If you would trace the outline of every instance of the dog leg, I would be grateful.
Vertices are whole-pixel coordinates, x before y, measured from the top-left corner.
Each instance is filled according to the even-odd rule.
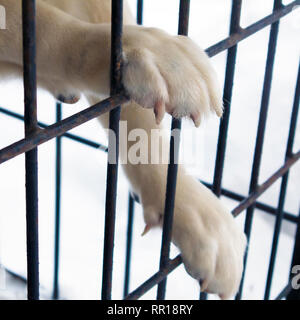
[[[246,244],[246,237],[238,227],[235,220],[219,199],[208,189],[195,179],[186,173],[183,166],[179,165],[175,206],[172,241],[180,249],[187,272],[196,279],[202,282],[202,289],[208,292],[219,294],[223,298],[227,298],[235,294],[238,289],[243,268],[243,257]],[[165,201],[167,168],[167,164],[133,164],[128,161],[128,151],[135,142],[124,143],[124,136],[120,141],[120,156],[123,163],[123,169],[129,180],[133,190],[139,197],[143,207],[146,231],[154,227],[162,227]],[[121,121],[126,121],[128,134],[135,129],[145,129],[148,139],[148,155],[151,155],[151,130],[163,128],[156,123],[154,114],[151,110],[143,109],[133,103],[122,107]],[[169,148],[160,149],[159,159],[168,159]],[[98,118],[103,126],[107,129],[109,116],[107,114]],[[162,145],[168,145],[168,138],[161,133]],[[98,101],[90,96],[88,101],[92,104]]]

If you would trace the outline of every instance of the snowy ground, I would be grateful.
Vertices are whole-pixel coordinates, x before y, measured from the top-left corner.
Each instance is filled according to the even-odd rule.
[[[60,278],[62,299],[99,299],[101,290],[102,259],[106,165],[106,157],[104,153],[64,138],[63,144],[62,209],[61,240],[61,269]],[[224,187],[246,195],[248,190],[263,80],[269,28],[266,28],[239,45],[233,101],[224,179]],[[281,23],[265,144],[262,163],[260,182],[264,181],[283,163],[299,59],[299,15],[294,14],[283,19]],[[20,156],[0,166],[0,261],[8,268],[23,275],[26,275],[24,179],[24,157]],[[46,299],[51,291],[53,267],[54,195],[54,141],[39,147],[40,267],[42,293]],[[273,232],[274,218],[256,209],[244,293],[244,299],[262,299]],[[190,37],[205,48],[227,36],[231,1],[220,0],[206,1],[193,0],[191,10]],[[157,271],[160,245],[160,231],[155,231],[142,239],[140,235],[144,227],[140,206],[137,205],[134,228],[131,289],[135,288]],[[120,172],[114,264],[113,298],[118,299],[122,298],[126,232],[128,185],[124,176]],[[217,136],[218,120],[211,118],[195,135],[203,153],[198,165],[188,167],[193,174],[207,181],[212,181]],[[175,35],[177,30],[178,1],[145,0],[145,25],[163,28]],[[271,298],[275,296],[287,282],[295,229],[291,223],[283,222]],[[197,299],[199,294],[197,285],[181,267],[169,276],[167,299]],[[0,83],[0,104],[17,112],[22,113],[23,90],[20,82]],[[241,26],[246,26],[271,13],[273,0],[244,0]],[[5,146],[23,137],[23,123],[0,114],[0,148]],[[291,171],[285,208],[289,212],[297,214],[299,209],[300,165],[296,164]],[[55,103],[47,93],[40,91],[38,96],[39,120],[49,123],[55,122]],[[104,143],[106,139],[96,120],[75,129],[75,133]],[[21,284],[16,284],[8,276],[6,286],[0,287],[0,296],[23,298],[25,294]],[[262,196],[261,200],[276,207],[280,184],[280,181]],[[223,84],[226,54],[222,53],[212,60]],[[64,118],[88,106],[87,102],[83,101],[74,107],[64,106]],[[300,147],[300,135],[298,131],[295,143],[295,151]],[[155,289],[143,297],[149,299],[155,298]],[[224,199],[230,208],[234,208],[238,203]],[[191,128],[191,123],[185,122],[183,131]],[[195,148],[195,142],[190,143],[189,148]],[[133,8],[136,1],[130,0]],[[239,220],[242,228],[243,216]],[[177,254],[174,247],[172,255]]]

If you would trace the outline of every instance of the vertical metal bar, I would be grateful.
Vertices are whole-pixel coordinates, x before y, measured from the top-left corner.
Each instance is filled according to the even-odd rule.
[[[292,281],[292,278],[296,276],[295,275],[292,271],[293,267],[295,266],[299,266],[300,264],[300,212],[299,210],[298,219],[298,223],[296,232],[295,239],[293,254],[291,266],[290,280]],[[292,289],[288,295],[286,296],[287,300],[300,300],[300,289],[292,288]]]
[[[110,112],[109,129],[114,132],[116,140],[115,149],[116,163],[108,163],[107,168],[107,175],[105,219],[104,244],[103,270],[102,283],[102,300],[111,300],[113,266],[113,257],[114,241],[116,208],[117,188],[119,148],[119,124],[121,107],[118,107]],[[121,91],[121,79],[122,57],[122,40],[123,18],[123,0],[112,0],[111,47],[111,95],[115,95]],[[112,139],[115,138],[110,135],[109,142],[109,148],[113,146]]]
[[[124,298],[128,295],[129,291],[130,281],[131,261],[132,243],[132,235],[133,229],[134,215],[135,203],[134,199],[130,193],[129,192],[128,207],[128,215],[127,236],[126,250],[125,267],[124,286],[124,290],[123,292]],[[143,0],[137,0],[137,17],[136,17],[138,25],[142,25],[143,21]]]
[[[258,127],[257,132],[255,149],[253,163],[252,167],[251,180],[249,190],[249,194],[253,192],[257,189],[261,163],[263,146],[269,103],[274,64],[276,49],[279,26],[279,20],[273,24],[271,26],[269,41],[267,58],[263,90],[261,106]],[[245,222],[245,226],[244,230],[247,236],[248,242],[249,244],[250,239],[253,216],[255,205],[253,205],[247,209]],[[245,274],[248,254],[248,249],[246,249],[244,260],[244,269],[241,282],[239,291],[236,297],[237,301],[242,298],[242,294]],[[280,0],[275,0],[274,3],[273,11],[279,9],[282,5]]]
[[[56,137],[56,170],[55,177],[56,175],[55,200],[55,232],[54,255],[54,273],[53,294],[53,299],[59,299],[59,265],[60,243],[60,227],[61,205],[61,149],[62,137]],[[62,106],[59,102],[56,105],[56,122],[61,121],[62,117]]]
[[[226,148],[227,139],[230,116],[231,104],[235,71],[236,58],[237,54],[237,45],[236,45],[228,49],[225,80],[223,97],[224,109],[224,113],[222,118],[220,122],[218,142],[216,159],[212,191],[219,197],[221,196],[222,182],[224,168]],[[240,27],[240,20],[242,5],[242,0],[238,0],[236,1],[232,1],[231,15],[230,30],[230,35],[231,35],[239,31]],[[201,291],[200,296],[200,300],[207,300],[207,294]]]
[[[288,181],[289,171],[282,177],[279,199],[278,207],[276,215],[276,219],[271,252],[269,266],[267,279],[264,299],[269,300],[274,269],[276,257],[279,238],[280,232],[283,216],[283,212]],[[299,108],[300,84],[300,65],[299,63],[298,75],[292,112],[289,133],[287,146],[286,150],[285,161],[292,156],[293,146],[296,130],[297,121]]]
[[[137,0],[137,24],[142,25],[143,23],[143,7],[144,1],[142,0]]]
[[[134,210],[135,202],[131,194],[129,194],[128,205],[128,215],[127,236],[126,250],[125,271],[124,292],[124,298],[128,295],[129,291],[130,277],[131,259],[132,245],[132,236],[133,228],[134,214]]]
[[[25,157],[26,177],[26,218],[27,240],[27,268],[28,290],[28,300],[39,300],[39,266],[38,243],[38,158],[37,147],[31,151],[26,153]],[[35,0],[22,0],[23,44],[24,85],[25,111],[25,138],[37,130],[37,119],[36,96],[37,92],[36,79],[36,15]]]
[[[162,241],[160,263],[160,269],[165,267],[169,260],[170,246],[172,234],[172,230],[174,211],[176,188],[177,181],[178,161],[180,137],[176,137],[173,135],[171,135],[170,146],[170,163],[168,168],[167,181],[166,196],[163,228]],[[181,0],[180,3],[179,24],[178,33],[180,35],[187,35],[188,33],[189,14],[190,6],[190,0]],[[163,300],[165,297],[167,279],[165,279],[158,285],[157,296],[157,300]],[[173,118],[172,123],[171,129],[173,133],[181,129],[181,120]]]
[[[214,175],[212,191],[218,196],[221,196],[221,191],[223,174],[225,158],[227,138],[230,116],[231,103],[235,71],[236,58],[237,54],[237,45],[236,45],[228,49],[226,71],[224,89],[223,97],[224,107],[224,113],[222,118],[220,122],[219,134],[216,159]],[[240,28],[240,21],[242,4],[242,0],[238,0],[236,1],[232,1],[231,17],[230,30],[230,35],[238,32]]]

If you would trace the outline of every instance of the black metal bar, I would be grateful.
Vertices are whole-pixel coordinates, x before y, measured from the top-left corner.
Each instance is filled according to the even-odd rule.
[[[144,1],[142,0],[137,0],[137,24],[142,25],[143,23],[143,11]]]
[[[62,158],[61,154],[62,150],[62,137],[56,137],[56,166],[55,181],[56,185],[55,190],[55,231],[54,254],[54,272],[53,293],[52,297],[55,300],[59,299],[59,269],[60,247],[60,233],[61,199],[61,162]],[[56,122],[61,121],[62,117],[62,105],[59,103],[57,103],[56,108]]]
[[[104,250],[102,285],[102,300],[111,300],[111,299],[113,264],[113,253],[114,245],[115,223],[117,190],[119,147],[119,124],[121,109],[122,108],[118,107],[110,112],[109,128],[114,132],[116,140],[116,145],[114,146],[109,135],[109,148],[115,147],[115,157],[116,163],[110,163],[108,160],[107,169],[106,203],[105,212]],[[122,88],[121,79],[122,57],[122,40],[123,18],[123,0],[112,0],[111,47],[111,95],[119,94]]]
[[[270,296],[272,281],[274,270],[275,263],[279,238],[283,217],[283,212],[286,195],[287,187],[288,183],[289,171],[282,177],[277,214],[276,217],[274,232],[273,236],[271,253],[268,272],[264,299],[268,300]],[[291,117],[289,133],[287,145],[286,150],[285,160],[289,158],[292,154],[294,142],[296,131],[297,121],[299,108],[300,86],[300,64],[299,64],[297,81],[294,100],[292,113]]]
[[[280,178],[300,159],[300,150],[294,154],[288,159],[282,167],[281,167],[273,174],[253,192],[238,205],[232,212],[233,216],[235,217],[237,216],[246,209],[255,204],[256,200],[267,190]]]
[[[293,278],[297,275],[293,273],[293,267],[298,266],[300,265],[300,211],[299,209],[298,219],[298,223],[295,236],[295,241],[294,246],[292,259],[290,271],[290,281],[293,281]],[[292,290],[288,293],[287,298],[287,300],[300,300],[300,288],[297,289],[292,287]],[[299,285],[299,281],[295,281],[298,283]]]
[[[220,122],[217,150],[213,183],[212,190],[219,198],[221,193],[223,173],[225,160],[226,146],[228,131],[230,116],[231,103],[235,70],[236,59],[237,53],[237,44],[228,50],[225,78],[223,98],[224,110],[223,116]],[[231,16],[230,31],[230,35],[231,35],[239,31],[240,27],[240,20],[242,4],[242,0],[238,0],[236,1],[232,1]],[[206,300],[208,295],[204,292],[200,292],[200,300]]]
[[[134,210],[135,202],[131,194],[129,194],[128,205],[128,216],[127,233],[126,254],[125,262],[124,293],[124,297],[125,297],[129,294],[130,278],[131,262],[132,242],[133,225],[134,217]]]
[[[181,264],[182,264],[182,259],[180,255],[177,256],[177,257],[172,260],[169,260],[169,261],[164,268],[160,269],[159,271],[146,281],[140,286],[126,297],[125,300],[137,300],[156,285],[160,283],[162,281],[174,270]]]
[[[221,191],[221,195],[225,196],[231,199],[238,201],[244,201],[247,197],[234,192],[227,189],[222,188]],[[277,208],[271,206],[261,202],[255,202],[254,204],[257,209],[264,211],[264,212],[269,214],[276,215],[277,209]],[[288,221],[293,223],[297,223],[298,221],[297,216],[291,213],[284,211],[283,218]],[[212,189],[212,184],[208,183],[204,181],[199,181],[207,187],[211,189]]]
[[[258,181],[259,177],[263,146],[268,112],[270,95],[276,49],[279,26],[279,22],[275,22],[271,27],[266,65],[264,82],[259,121],[257,132],[255,149],[253,161],[250,185],[249,189],[249,193],[255,192],[258,186]],[[244,230],[249,243],[250,240],[252,223],[255,206],[250,206],[247,210],[245,222],[245,228]],[[242,298],[242,295],[245,273],[247,265],[248,249],[246,248],[244,259],[244,269],[239,291],[236,297],[238,300]],[[274,0],[274,5],[273,12],[281,7],[281,0]]]
[[[169,163],[167,177],[166,198],[165,203],[163,227],[161,251],[160,262],[160,269],[163,269],[169,261],[169,257],[172,234],[172,230],[174,213],[177,179],[178,163],[180,140],[181,120],[173,118],[172,121],[171,131]],[[187,35],[188,33],[189,16],[190,6],[190,0],[180,0],[179,17],[178,35]],[[158,284],[157,299],[162,301],[165,297],[167,279],[166,278]]]
[[[132,243],[132,238],[133,226],[134,218],[135,200],[130,192],[129,191],[128,208],[128,219],[127,232],[126,249],[125,266],[124,287],[124,298],[128,295],[129,291],[130,283],[131,261]],[[143,0],[137,0],[137,14],[136,18],[138,26],[143,24]]]
[[[72,140],[100,150],[106,152],[108,152],[108,147],[101,144],[97,142],[93,141],[90,140],[80,136],[68,133],[65,133],[61,136]],[[24,121],[24,116],[18,113],[0,107],[0,112],[8,116],[21,121]],[[38,126],[42,128],[46,128],[50,125],[42,122],[38,122]]]
[[[213,186],[212,190],[217,196],[221,195],[222,180],[224,167],[226,147],[227,137],[229,124],[230,114],[232,95],[236,61],[237,51],[237,45],[236,45],[228,49],[228,51],[225,80],[224,89],[223,99],[224,107],[224,111],[223,116],[220,122],[220,125],[218,142],[216,159],[214,175]],[[231,35],[239,31],[240,27],[240,20],[242,4],[242,0],[232,1],[231,21],[230,28],[230,35]]]
[[[268,26],[278,21],[285,16],[292,12],[296,7],[300,5],[300,0],[297,0],[283,7],[282,5],[280,9],[274,11],[273,13],[266,17],[256,22],[244,29],[241,28],[239,32],[234,34],[230,37],[229,37],[206,49],[206,53],[211,57],[216,55],[226,50],[259,31]]]
[[[19,141],[1,150],[0,151],[0,164],[5,162],[25,152],[29,151],[38,146],[54,138],[62,135],[66,132],[78,126],[107,112],[128,101],[128,98],[122,95],[115,95],[96,104],[57,123],[54,124],[44,129],[40,129],[26,138]]]
[[[39,270],[38,237],[38,161],[37,148],[26,153],[25,157],[26,177],[26,220],[27,242],[27,276],[28,282],[27,287],[29,300],[39,300]],[[35,0],[22,0],[23,37],[24,92],[25,104],[25,138],[36,132],[37,128],[37,117],[36,96],[37,92],[36,75],[36,21]]]

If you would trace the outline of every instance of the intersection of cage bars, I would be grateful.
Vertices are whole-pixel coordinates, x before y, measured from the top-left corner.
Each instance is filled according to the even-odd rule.
[[[240,202],[232,212],[235,217],[246,209],[245,230],[248,240],[250,240],[253,215],[255,207],[275,216],[275,224],[264,299],[269,299],[281,226],[284,219],[297,225],[291,268],[300,264],[300,214],[296,215],[283,211],[287,189],[289,170],[300,158],[300,151],[293,153],[293,145],[296,132],[300,91],[300,63],[297,79],[284,164],[262,184],[258,182],[269,103],[275,55],[280,19],[290,13],[300,4],[300,0],[294,1],[284,6],[280,0],[274,0],[273,13],[245,28],[240,27],[242,0],[234,0],[232,5],[229,37],[206,49],[206,53],[211,57],[228,49],[224,89],[224,115],[220,123],[214,176],[212,184],[201,181],[218,196],[222,195]],[[111,97],[63,120],[62,115],[61,104],[56,105],[56,123],[50,126],[37,121],[36,94],[36,46],[35,19],[36,15],[35,0],[22,0],[25,111],[24,116],[0,107],[0,112],[8,116],[24,121],[25,125],[25,138],[5,148],[0,151],[0,164],[24,153],[26,154],[26,217],[27,239],[27,277],[28,299],[33,300],[39,299],[38,230],[38,193],[37,146],[56,137],[55,243],[53,299],[59,299],[59,260],[60,218],[62,137],[67,138],[108,153],[108,147],[68,132],[68,131],[107,112],[110,112],[110,127],[116,134],[118,147],[119,141],[118,125],[120,117],[121,105],[129,100],[122,90],[121,79],[122,53],[123,0],[112,0],[111,65]],[[267,26],[271,26],[270,31],[264,82],[251,177],[248,196],[244,196],[226,189],[222,188],[222,181],[230,116],[230,111],[238,43]],[[170,159],[167,178],[166,198],[159,271],[132,292],[129,291],[131,262],[132,237],[135,201],[139,200],[133,195],[129,193],[128,208],[128,220],[125,270],[124,293],[124,300],[137,299],[157,285],[157,300],[165,299],[167,276],[183,262],[180,255],[173,259],[169,258],[178,164],[175,160],[178,156],[179,140],[171,136],[170,145]],[[115,228],[118,164],[107,164],[107,183],[105,215],[103,271],[102,280],[102,299],[110,301],[112,290],[113,253]],[[281,184],[277,208],[273,207],[256,200],[280,178]],[[190,0],[180,0],[178,35],[188,35]],[[291,284],[292,276],[291,272],[289,282],[276,299],[300,299],[300,290],[294,290]],[[137,0],[137,24],[143,24],[143,0]],[[172,119],[172,129],[181,129],[181,120]],[[244,275],[236,299],[242,299]],[[207,299],[207,294],[200,293],[200,299]],[[244,259],[246,271],[247,261],[247,251]]]

